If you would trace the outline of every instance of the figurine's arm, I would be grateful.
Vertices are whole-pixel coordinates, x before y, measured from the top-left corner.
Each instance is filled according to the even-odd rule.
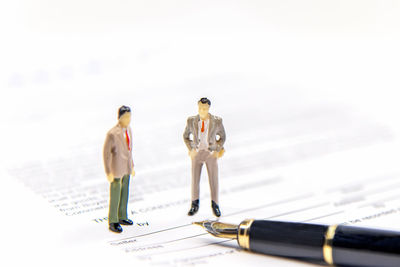
[[[224,127],[222,121],[222,119],[219,119],[219,124],[217,135],[219,135],[220,139],[216,141],[217,145],[217,152],[216,157],[220,158],[221,157],[222,157],[225,151],[224,147],[223,146],[225,142],[226,138],[226,135]]]
[[[111,170],[112,156],[113,144],[113,142],[114,144],[112,135],[108,133],[104,144],[103,151],[103,156],[104,166],[108,181],[111,182],[114,180],[114,175]]]
[[[133,146],[132,141],[133,137],[132,136],[132,131],[130,126],[129,128],[129,132],[131,139],[131,150]],[[132,169],[131,176],[135,176],[134,165],[133,158],[132,160]]]
[[[190,150],[194,149],[194,145],[193,140],[190,140],[190,135],[192,132],[190,118],[188,118],[184,133],[183,134],[183,138],[186,145],[189,151],[192,151]]]
[[[226,135],[224,127],[222,121],[222,119],[220,119],[220,125],[218,133],[217,133],[220,137],[218,141],[217,142],[219,149],[219,150],[224,149],[223,145],[224,145],[226,139]]]
[[[193,140],[190,139],[190,134],[192,134],[193,126],[192,128],[192,123],[190,118],[188,118],[185,130],[183,135],[184,141],[188,149],[188,155],[193,159],[196,155],[197,153],[195,145]]]

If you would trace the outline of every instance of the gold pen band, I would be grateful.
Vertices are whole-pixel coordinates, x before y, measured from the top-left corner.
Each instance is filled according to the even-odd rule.
[[[238,238],[237,238],[239,246],[240,246],[245,249],[248,250],[250,249],[250,236],[249,236],[251,224],[253,223],[254,219],[247,219],[240,223],[240,224],[238,227]]]
[[[333,225],[329,226],[325,234],[325,239],[323,247],[323,255],[324,259],[327,264],[332,265],[334,264],[333,259],[333,247],[332,245],[333,241],[336,231],[338,225]]]

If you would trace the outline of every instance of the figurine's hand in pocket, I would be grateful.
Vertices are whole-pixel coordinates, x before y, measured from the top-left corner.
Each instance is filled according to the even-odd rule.
[[[107,174],[107,179],[110,183],[113,182],[114,178],[114,176],[111,172],[110,174]]]
[[[132,171],[131,176],[135,176],[135,172],[133,168]]]
[[[224,154],[225,150],[223,149],[219,151],[220,152],[214,151],[212,152],[212,156],[216,158],[221,158]]]
[[[197,155],[197,151],[194,149],[193,149],[189,151],[189,155],[191,158],[192,159]]]

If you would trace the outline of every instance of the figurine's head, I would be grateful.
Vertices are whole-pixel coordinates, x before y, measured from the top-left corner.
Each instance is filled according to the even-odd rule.
[[[208,99],[204,97],[198,101],[198,111],[199,115],[202,120],[206,120],[208,118],[209,110],[209,109],[211,105],[211,101]]]
[[[131,111],[130,107],[126,106],[121,106],[118,111],[118,114],[119,124],[124,128],[128,127],[130,123],[131,119]]]

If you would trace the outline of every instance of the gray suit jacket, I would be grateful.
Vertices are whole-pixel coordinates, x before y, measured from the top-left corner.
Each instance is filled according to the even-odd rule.
[[[107,134],[103,150],[103,157],[105,170],[106,174],[113,173],[115,178],[121,178],[125,175],[128,175],[132,173],[133,165],[132,154],[132,150],[129,151],[124,131],[118,123]],[[128,127],[128,132],[131,139],[131,149],[132,147],[132,133],[130,127]]]
[[[222,121],[222,119],[209,113],[210,117],[208,136],[209,150],[218,152],[223,149],[223,146],[226,139],[226,136]],[[189,150],[197,148],[199,144],[198,129],[198,123],[200,119],[200,115],[195,115],[197,116],[192,116],[188,118],[185,130],[183,135],[184,141]],[[219,139],[217,140],[216,136],[219,136]]]

